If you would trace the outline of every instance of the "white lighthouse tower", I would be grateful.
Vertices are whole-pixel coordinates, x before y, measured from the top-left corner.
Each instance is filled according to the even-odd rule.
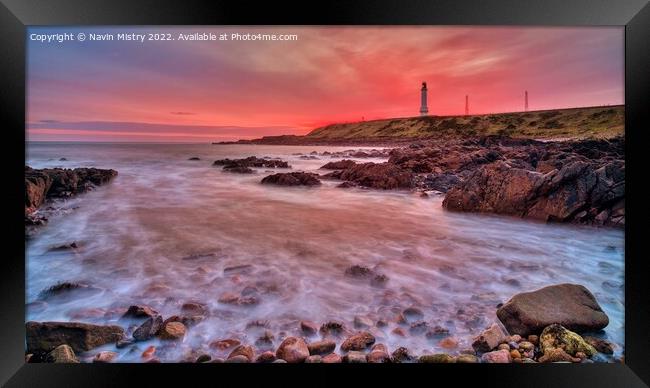
[[[425,116],[428,115],[427,96],[428,91],[426,82],[422,82],[421,93],[421,104],[420,111],[419,111],[421,116]]]

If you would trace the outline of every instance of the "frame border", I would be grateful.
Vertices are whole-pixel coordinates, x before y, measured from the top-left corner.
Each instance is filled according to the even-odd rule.
[[[404,375],[420,374],[429,381],[443,375],[457,382],[495,382],[506,385],[545,386],[647,386],[650,382],[650,292],[647,280],[648,264],[642,252],[644,235],[640,226],[647,212],[641,201],[642,137],[648,126],[650,71],[650,7],[647,0],[553,0],[542,2],[525,2],[514,0],[467,1],[383,0],[350,2],[338,0],[315,4],[304,2],[300,4],[268,2],[253,5],[243,2],[186,0],[182,2],[151,0],[102,2],[97,0],[0,0],[0,80],[0,105],[5,129],[3,163],[10,171],[7,191],[11,204],[5,214],[7,224],[4,231],[11,249],[5,255],[0,288],[1,296],[0,333],[0,382],[10,386],[101,386],[130,385],[139,381],[150,385],[153,381],[187,383],[187,376],[221,382],[224,374],[238,376],[238,384],[249,384],[254,377],[266,380],[286,381],[288,373],[307,372],[307,380],[320,384],[338,377],[338,373],[326,373],[316,367],[282,368],[259,365],[261,373],[245,373],[250,369],[240,365],[223,364],[217,372],[205,365],[165,364],[165,368],[138,364],[87,365],[83,366],[24,364],[24,299],[25,279],[22,201],[24,196],[25,124],[25,64],[26,25],[241,25],[245,24],[290,25],[537,25],[559,26],[625,25],[625,76],[627,193],[627,207],[635,210],[627,215],[625,271],[625,364],[596,364],[570,368],[559,365],[501,366],[476,366],[481,373],[463,373],[467,366],[455,365],[418,367],[414,365],[386,365],[364,371],[365,365],[331,366],[339,372],[352,372],[344,381],[368,384],[371,379],[388,382],[391,376],[401,383]]]

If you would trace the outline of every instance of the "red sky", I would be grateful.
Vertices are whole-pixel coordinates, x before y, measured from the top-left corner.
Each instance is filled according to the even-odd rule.
[[[27,102],[28,140],[81,141],[161,141],[196,142],[230,140],[276,134],[304,134],[316,127],[331,123],[418,115],[420,82],[426,81],[429,87],[429,112],[436,115],[463,114],[466,94],[470,96],[470,114],[522,110],[524,89],[529,91],[529,110],[624,103],[623,29],[618,27],[548,28],[514,27],[314,27],[98,28],[37,28],[29,28],[28,34],[75,33],[168,32],[174,36],[196,32],[298,34],[298,41],[240,41],[90,42],[42,43],[28,39],[28,95]]]

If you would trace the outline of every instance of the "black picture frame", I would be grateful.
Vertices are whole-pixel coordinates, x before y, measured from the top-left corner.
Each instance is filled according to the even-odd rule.
[[[646,0],[556,0],[540,2],[527,2],[515,0],[465,1],[458,0],[432,1],[419,0],[331,1],[319,3],[216,1],[185,0],[181,1],[141,0],[137,1],[65,0],[0,0],[0,106],[2,111],[3,151],[5,205],[3,234],[6,239],[0,283],[0,382],[9,387],[45,386],[109,386],[154,385],[158,383],[191,385],[190,380],[203,379],[210,385],[232,385],[224,382],[226,377],[244,386],[272,383],[316,385],[350,383],[369,384],[373,381],[434,385],[450,380],[453,385],[472,383],[493,386],[559,387],[602,386],[640,387],[650,385],[650,306],[647,258],[643,246],[647,209],[642,201],[644,179],[644,131],[649,131],[648,116],[650,81],[650,6]],[[296,366],[215,364],[203,365],[163,364],[56,365],[24,363],[25,335],[25,270],[23,217],[25,141],[25,58],[26,25],[163,25],[187,25],[387,25],[542,25],[565,26],[614,25],[625,26],[625,102],[627,207],[634,209],[627,212],[625,270],[625,328],[626,344],[624,364],[560,365],[385,365],[379,368],[368,365]]]

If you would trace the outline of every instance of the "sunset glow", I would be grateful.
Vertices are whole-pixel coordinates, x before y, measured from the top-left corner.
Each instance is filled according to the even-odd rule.
[[[331,123],[413,116],[418,114],[420,83],[426,80],[429,90],[429,113],[435,115],[464,114],[465,95],[469,95],[469,114],[515,111],[523,111],[524,91],[528,90],[530,110],[585,106],[624,104],[623,76],[624,32],[620,27],[581,28],[480,27],[271,27],[51,28],[29,28],[28,33],[82,32],[168,32],[173,34],[211,31],[215,33],[254,32],[298,35],[298,41],[196,41],[100,42],[96,41],[49,43],[28,40],[27,136],[30,141],[108,141],[199,142],[244,139],[281,134],[304,134],[317,127]]]

